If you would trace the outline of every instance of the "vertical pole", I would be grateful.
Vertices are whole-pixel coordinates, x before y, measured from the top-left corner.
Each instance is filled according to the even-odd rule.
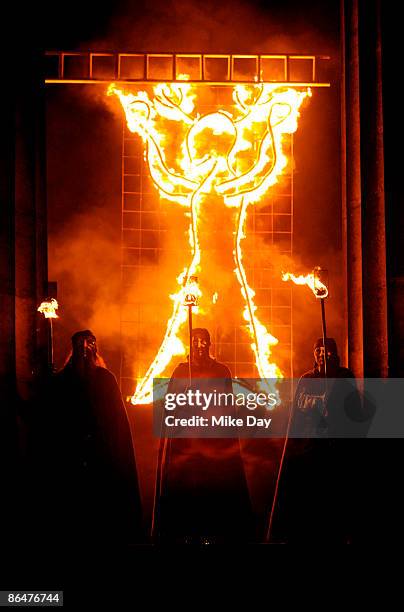
[[[325,305],[325,299],[321,297],[320,301],[321,305],[322,325],[322,332],[324,351],[324,372],[326,378],[327,376],[327,354],[326,345],[327,333],[326,326]]]
[[[24,68],[26,78],[18,80],[15,89],[15,111],[16,125],[14,198],[15,196],[15,335],[16,377],[18,394],[23,400],[32,397],[34,374],[46,371],[48,366],[47,349],[48,344],[46,324],[37,329],[38,320],[37,305],[42,297],[47,294],[47,223],[45,190],[46,186],[45,141],[45,110],[44,87],[41,77],[39,51],[35,51]]]
[[[362,73],[362,85],[366,98],[366,102],[361,110],[364,128],[362,136],[363,152],[363,237],[363,258],[364,262],[363,287],[364,313],[365,376],[374,377],[388,377],[387,285],[386,258],[385,186],[384,181],[384,138],[382,80],[382,51],[380,17],[380,2],[376,0],[368,0],[362,4],[361,26],[363,34],[366,59]]]
[[[193,327],[192,316],[192,304],[188,304],[188,312],[189,334],[189,360],[188,358],[189,366],[189,386],[191,386],[192,382],[192,331]]]
[[[347,245],[347,181],[346,177],[347,167],[346,118],[346,64],[345,13],[344,0],[340,0],[340,59],[341,67],[340,84],[341,124],[341,175],[342,233],[343,279],[343,343],[341,348],[341,352],[344,364],[348,364],[348,316],[349,318],[347,289],[348,285],[348,268]]]
[[[48,336],[49,346],[48,350],[49,360],[49,370],[50,374],[52,374],[54,370],[54,360],[53,339],[53,320],[54,319],[50,318],[48,320],[49,324],[48,329]]]
[[[346,208],[345,212],[346,222],[346,242],[348,329],[348,365],[353,371],[356,377],[363,378],[363,308],[362,285],[362,205],[361,182],[361,152],[359,64],[358,0],[344,1],[342,5],[347,9],[344,15],[346,46],[345,81],[346,91],[341,94],[346,96],[345,106],[346,112]]]

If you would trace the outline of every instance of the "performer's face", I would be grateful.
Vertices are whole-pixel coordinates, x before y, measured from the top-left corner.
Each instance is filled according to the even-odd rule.
[[[84,359],[90,362],[95,362],[96,358],[97,351],[96,340],[93,336],[87,335],[89,336],[79,336],[75,341],[73,347],[73,352],[74,356]]]
[[[324,359],[325,355],[324,346],[316,347],[314,351],[314,355],[315,361],[317,365],[320,369],[325,367],[324,366]],[[329,362],[332,357],[333,353],[329,350],[327,350],[327,359]]]
[[[208,337],[202,333],[198,332],[193,334],[192,339],[192,355],[194,362],[199,363],[203,362],[209,358],[209,349],[210,343]]]

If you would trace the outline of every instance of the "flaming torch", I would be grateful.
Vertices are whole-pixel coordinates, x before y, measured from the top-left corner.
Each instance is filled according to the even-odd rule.
[[[48,367],[50,372],[52,373],[54,368],[53,355],[53,319],[59,318],[56,312],[59,306],[57,300],[54,298],[48,298],[44,301],[43,301],[37,309],[37,311],[44,315],[44,317],[48,322]]]
[[[287,281],[292,280],[295,284],[308,286],[313,292],[315,297],[320,300],[322,321],[322,332],[324,351],[324,363],[325,385],[325,390],[327,393],[327,362],[326,339],[326,327],[325,300],[328,295],[328,271],[317,266],[313,270],[311,274],[297,276],[288,272],[282,274],[282,280]],[[265,541],[270,543],[271,537],[274,514],[277,503],[279,489],[279,485],[288,442],[291,422],[293,411],[293,406],[289,415],[288,425],[279,466],[273,499]]]
[[[305,276],[304,275],[296,276],[290,273],[283,273],[282,278],[283,281],[292,280],[295,284],[308,286],[314,294],[316,298],[320,300],[322,323],[322,331],[324,351],[324,365],[325,377],[327,377],[327,361],[326,340],[327,336],[325,306],[325,300],[328,295],[328,274],[326,270],[316,266],[311,273]]]
[[[198,279],[196,276],[192,276],[188,279],[184,279],[184,283],[183,285],[186,289],[187,292],[184,300],[184,304],[188,309],[189,340],[189,386],[192,382],[192,332],[193,328],[192,315],[192,308],[197,306],[198,294]]]

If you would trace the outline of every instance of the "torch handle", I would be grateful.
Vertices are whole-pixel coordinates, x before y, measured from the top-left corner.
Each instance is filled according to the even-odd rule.
[[[192,382],[192,332],[193,328],[192,313],[192,304],[188,304],[188,312],[189,334],[189,356],[188,360],[189,364],[189,386],[191,386]]]
[[[324,372],[326,378],[327,376],[327,355],[326,344],[327,334],[326,325],[325,304],[325,299],[321,297],[320,301],[321,305],[322,325],[323,347],[324,345]]]
[[[51,374],[53,373],[54,365],[54,360],[53,339],[53,322],[52,317],[48,318],[48,362],[49,370]]]

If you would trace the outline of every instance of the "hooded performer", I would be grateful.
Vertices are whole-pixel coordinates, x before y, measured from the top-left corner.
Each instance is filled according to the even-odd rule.
[[[211,439],[191,438],[162,439],[154,518],[154,535],[161,541],[197,544],[216,544],[243,541],[251,539],[252,515],[249,494],[238,439],[220,438]],[[190,387],[189,372],[189,363],[180,363],[174,371],[169,384],[168,393],[181,393],[188,389],[210,391],[214,389],[219,393],[232,393],[232,382],[230,369],[209,356],[210,336],[206,328],[194,328],[192,335],[192,379]]]
[[[361,418],[361,403],[353,373],[347,368],[341,366],[336,343],[333,338],[326,338],[327,366],[325,375],[325,355],[323,338],[315,342],[313,349],[315,362],[313,369],[303,374],[298,383],[294,399],[294,412],[279,492],[275,525],[273,529],[273,541],[322,543],[326,542],[346,543],[351,541],[356,520],[353,501],[354,497],[355,464],[350,441],[345,439],[350,437],[352,426],[356,427]]]
[[[69,546],[83,546],[126,545],[139,541],[141,530],[141,507],[135,459],[130,428],[126,412],[115,377],[106,367],[97,350],[96,338],[89,329],[75,333],[72,337],[72,353],[66,365],[50,382],[41,411],[36,420],[33,436],[34,458],[39,480],[48,484],[43,493],[50,496],[42,515],[47,518],[44,528],[48,535]]]

